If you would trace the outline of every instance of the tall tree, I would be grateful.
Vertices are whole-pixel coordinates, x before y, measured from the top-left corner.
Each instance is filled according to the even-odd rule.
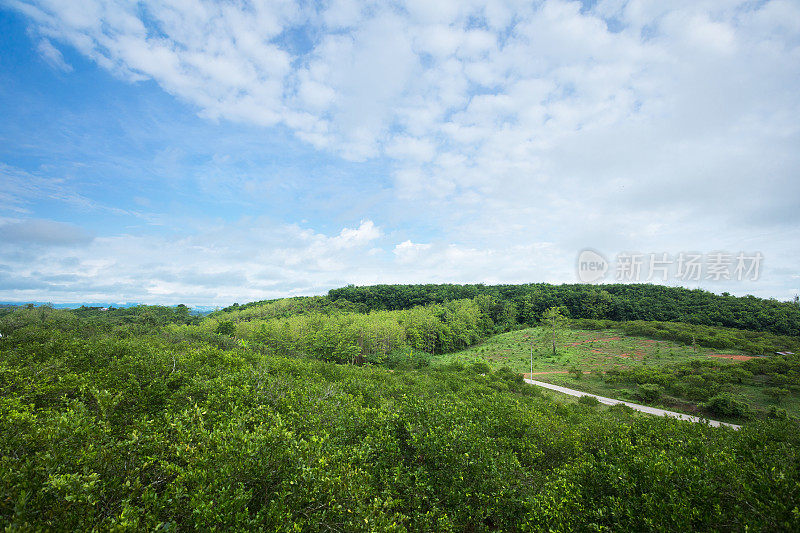
[[[557,351],[556,344],[566,323],[566,318],[559,307],[550,307],[542,314],[542,320],[548,330],[552,347],[553,355],[556,355]]]

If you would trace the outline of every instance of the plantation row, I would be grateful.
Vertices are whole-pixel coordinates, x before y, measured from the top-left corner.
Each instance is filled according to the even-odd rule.
[[[287,358],[212,332],[215,322],[189,327],[180,320],[142,332],[140,323],[117,323],[44,308],[18,310],[0,319],[0,522],[6,530],[90,531],[94,530],[457,531],[551,531],[746,530],[787,531],[800,529],[800,427],[791,420],[756,421],[737,431],[636,415],[626,410],[555,401],[507,371],[488,372],[484,365],[403,371],[371,366],[337,365],[302,356]],[[379,313],[375,316],[405,327],[429,313],[452,313],[448,326],[475,314],[478,304],[470,301],[403,314]],[[289,316],[274,324],[300,328]],[[325,315],[309,313],[305,327]],[[358,320],[335,312],[330,320]],[[216,345],[198,338],[210,334]]]

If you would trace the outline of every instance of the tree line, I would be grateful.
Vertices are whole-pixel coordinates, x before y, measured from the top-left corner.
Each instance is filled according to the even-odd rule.
[[[396,310],[486,295],[506,304],[515,322],[530,325],[536,323],[547,309],[560,306],[569,318],[604,319],[619,321],[637,320],[677,322],[769,332],[784,335],[800,336],[800,307],[795,303],[747,296],[738,297],[725,293],[718,295],[704,290],[648,284],[610,284],[604,285],[531,283],[514,285],[461,285],[449,284],[349,286],[329,291],[328,296],[333,301],[343,300],[361,306],[362,310]]]
[[[464,299],[401,310],[375,310],[368,312],[354,312],[338,306],[320,305],[331,300],[322,298],[297,300],[291,304],[272,302],[248,309],[242,312],[235,309],[212,315],[198,328],[229,335],[258,344],[280,355],[309,354],[327,361],[345,363],[366,362],[395,364],[397,359],[414,358],[414,353],[435,354],[447,353],[468,347],[489,336],[516,326],[508,304],[485,294],[472,299]],[[297,314],[282,314],[287,305],[295,310]]]

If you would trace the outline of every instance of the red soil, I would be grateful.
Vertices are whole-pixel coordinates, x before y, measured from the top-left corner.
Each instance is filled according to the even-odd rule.
[[[529,373],[525,373],[524,372],[523,377],[527,379],[531,379],[531,376],[541,375],[552,374],[566,374],[569,372],[565,370],[562,371],[554,371],[534,372],[533,374]]]
[[[723,354],[708,354],[709,357],[729,359],[735,361],[745,361],[755,358],[752,356],[739,355]]]

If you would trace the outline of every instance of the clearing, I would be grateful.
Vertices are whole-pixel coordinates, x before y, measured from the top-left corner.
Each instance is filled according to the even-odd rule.
[[[464,363],[485,363],[494,368],[506,367],[528,379],[532,378],[608,397],[639,401],[654,406],[672,409],[694,415],[705,415],[701,405],[702,399],[689,392],[685,394],[667,394],[662,390],[651,397],[643,397],[635,382],[624,377],[618,380],[608,378],[621,372],[640,370],[654,373],[656,383],[659,370],[673,376],[672,371],[665,368],[697,361],[705,365],[698,373],[707,376],[732,365],[737,365],[756,357],[738,350],[726,350],[681,344],[677,342],[628,335],[613,329],[596,330],[566,329],[562,330],[557,341],[557,350],[554,356],[547,330],[541,326],[496,335],[477,345],[458,352],[436,356],[431,364]],[[716,393],[729,394],[764,415],[771,409],[784,409],[789,415],[800,416],[800,394],[790,393],[779,398],[770,395],[770,386],[757,376],[718,386],[709,382],[697,386],[714,385]],[[736,415],[726,416],[716,413],[715,418],[738,422],[744,418]],[[533,364],[531,369],[531,351],[533,355]]]

